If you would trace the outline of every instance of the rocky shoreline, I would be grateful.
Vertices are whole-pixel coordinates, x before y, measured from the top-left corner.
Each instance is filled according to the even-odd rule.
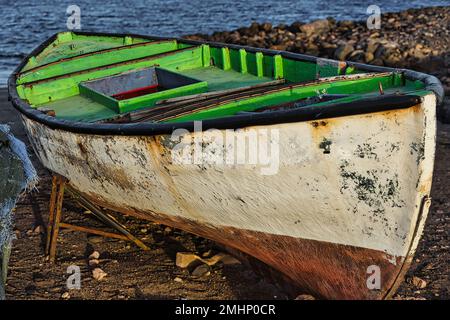
[[[366,21],[353,21],[347,20],[337,21],[332,18],[314,21],[309,23],[295,22],[290,25],[283,25],[273,26],[269,23],[258,23],[254,22],[249,26],[230,31],[216,32],[210,35],[197,34],[184,37],[188,39],[230,43],[278,50],[282,50],[340,60],[345,60],[391,67],[407,68],[435,75],[440,79],[448,96],[450,92],[450,6],[444,7],[432,7],[417,9],[409,9],[404,11],[391,13],[382,13],[380,29],[368,29]],[[439,115],[444,122],[450,122],[448,102]]]

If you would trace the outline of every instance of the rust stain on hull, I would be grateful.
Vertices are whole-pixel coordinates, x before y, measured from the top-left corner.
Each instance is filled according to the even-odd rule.
[[[393,286],[402,269],[404,258],[396,256],[394,264],[388,255],[381,251],[352,246],[264,233],[231,227],[217,227],[210,225],[198,223],[188,219],[170,216],[158,213],[138,211],[132,208],[117,208],[102,200],[98,195],[86,194],[80,191],[89,200],[101,206],[124,214],[174,227],[215,241],[223,245],[242,258],[249,261],[252,266],[269,275],[279,283],[294,297],[299,294],[306,292],[323,299],[383,299]],[[372,265],[379,266],[381,271],[381,290],[369,290],[366,283],[369,276],[366,269]],[[282,275],[273,274],[280,271]],[[259,260],[256,264],[254,258]]]

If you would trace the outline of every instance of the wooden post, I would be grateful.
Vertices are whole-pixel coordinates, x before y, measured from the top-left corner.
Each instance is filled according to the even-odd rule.
[[[66,228],[71,230],[100,235],[101,236],[131,241],[144,250],[150,250],[144,243],[134,236],[121,224],[113,217],[85,199],[74,190],[70,188],[70,184],[66,186],[67,180],[61,176],[54,175],[52,179],[52,188],[50,200],[49,216],[47,230],[47,239],[45,252],[48,257],[50,262],[54,263],[56,259],[56,254],[57,242],[60,228]],[[62,215],[62,211],[65,189],[82,206],[89,210],[104,223],[119,231],[122,234],[117,234],[85,227],[83,227],[61,222]]]
[[[58,177],[54,175],[52,178],[52,187],[49,206],[49,214],[47,228],[47,237],[45,250],[45,254],[49,256],[50,250],[50,246],[52,235],[54,217],[57,193],[58,189],[58,182],[59,178]]]
[[[51,263],[55,262],[56,253],[57,239],[58,237],[60,224],[62,207],[64,195],[64,191],[66,180],[62,177],[58,177],[59,189],[57,193],[56,206],[56,210],[55,215],[53,221],[52,232],[50,246],[49,259]]]

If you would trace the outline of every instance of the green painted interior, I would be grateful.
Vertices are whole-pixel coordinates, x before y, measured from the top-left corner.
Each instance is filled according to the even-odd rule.
[[[247,73],[241,73],[236,71],[232,69],[225,71],[219,68],[210,66],[211,67],[205,67],[186,70],[179,73],[208,83],[208,91],[213,91],[236,88],[244,86],[253,85],[273,80],[272,78],[264,77],[255,77],[254,75]]]
[[[116,116],[117,112],[110,108],[104,105],[93,100],[80,95],[76,95],[63,99],[45,104],[45,106],[55,111],[56,116],[62,119],[74,121],[87,122],[93,122],[112,117]]]
[[[125,59],[136,59],[145,57],[149,55],[153,55],[173,51],[178,49],[176,40],[171,41],[153,42],[141,44],[137,47],[132,45],[123,46],[113,51],[98,52],[97,54],[85,55],[78,57],[74,57],[70,60],[66,60],[55,64],[48,65],[42,68],[37,72],[33,72],[34,70],[22,73],[17,82],[18,84],[22,84],[35,81],[62,75],[74,72],[121,62]]]
[[[322,94],[350,94],[356,96],[343,99],[341,101],[352,101],[355,97],[359,99],[372,95],[378,92],[379,84],[383,86],[384,91],[389,90],[392,92],[400,91],[408,93],[409,89],[402,85],[402,76],[398,74],[393,74],[386,76],[380,76],[372,78],[353,80],[342,80],[299,86],[277,91],[231,101],[202,111],[196,112],[167,121],[168,122],[178,122],[209,119],[230,116],[242,111],[251,112],[263,107],[291,102],[302,99],[315,96],[319,93]]]
[[[203,93],[207,91],[207,82],[203,81],[195,83],[149,94],[143,95],[133,98],[122,100],[118,100],[86,87],[81,84],[80,87],[80,93],[84,96],[105,106],[117,113],[124,113],[150,107],[155,106],[156,102],[161,100],[178,97],[195,94]]]
[[[125,41],[125,37],[110,37],[94,36],[78,35],[71,32],[64,32],[57,35],[57,39],[46,48],[39,54],[26,64],[22,71],[39,66],[60,60],[61,59],[65,59],[79,55],[102,50],[124,46]],[[145,39],[134,38],[132,40],[133,44],[149,41]]]
[[[209,45],[194,45],[176,42],[176,40],[154,41],[130,37],[116,37],[79,35],[69,32],[59,33],[55,41],[36,56],[29,59],[17,80],[17,90],[20,97],[28,102],[33,107],[47,107],[55,110],[56,117],[69,120],[93,122],[113,116],[119,112],[126,112],[152,106],[160,99],[201,92],[231,89],[263,83],[276,79],[285,79],[289,83],[311,81],[320,78],[340,75],[344,71],[335,63],[330,63],[325,60],[318,63],[303,61],[297,61],[277,55],[249,52],[243,49],[222,48]],[[323,93],[353,94],[352,99],[360,99],[378,92],[380,82],[386,92],[393,89],[403,92],[422,90],[424,86],[423,82],[405,80],[401,74],[358,80],[345,80],[328,83],[314,83],[259,96],[229,102],[220,106],[213,106],[209,109],[183,116],[170,121],[178,121],[206,119],[231,115],[239,111],[251,111],[261,107],[301,99]],[[149,97],[141,96],[121,101],[122,108],[111,108],[111,101],[107,97],[103,100],[80,95],[80,82],[97,79],[152,66],[156,66],[203,81],[202,85],[166,93],[149,100]],[[364,72],[349,66],[344,74],[355,74]]]
[[[119,101],[118,108],[119,106],[119,113],[123,113],[132,111],[140,109],[146,107],[151,107],[155,105],[157,101],[183,96],[191,95],[196,94],[203,93],[207,91],[207,82],[204,81],[200,82],[175,88],[133,98]]]

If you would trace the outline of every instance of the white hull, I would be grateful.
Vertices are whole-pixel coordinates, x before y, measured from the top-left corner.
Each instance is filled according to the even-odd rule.
[[[168,141],[170,136],[106,136],[81,134],[51,129],[42,124],[24,117],[25,128],[37,154],[45,167],[69,179],[72,186],[96,202],[124,213],[155,220],[206,236],[254,256],[286,274],[299,284],[328,298],[383,298],[398,281],[397,276],[405,271],[403,264],[413,255],[428,212],[435,148],[435,95],[425,96],[423,104],[409,108],[320,120],[271,125],[263,128],[279,131],[279,165],[276,174],[261,174],[266,166],[246,164],[228,165],[181,165],[172,162],[172,146]],[[261,234],[274,239],[298,239],[341,248],[359,248],[365,252],[377,252],[377,258],[357,259],[349,269],[361,270],[361,275],[348,274],[349,289],[333,283],[327,278],[317,289],[291,268],[301,263],[313,273],[316,264],[303,261],[291,262],[298,258],[290,254],[289,244],[276,243],[273,250],[288,250],[276,259],[270,254],[263,254],[268,243],[255,241],[256,249],[228,236],[237,230],[247,232],[243,237],[247,242]],[[366,283],[355,283],[368,277],[366,270],[372,262],[381,263],[381,272],[387,269],[381,291],[364,290]],[[234,134],[243,135],[254,127],[249,127]],[[303,255],[315,254],[304,250]],[[320,261],[320,252],[315,252]],[[186,138],[195,134],[189,132]]]

